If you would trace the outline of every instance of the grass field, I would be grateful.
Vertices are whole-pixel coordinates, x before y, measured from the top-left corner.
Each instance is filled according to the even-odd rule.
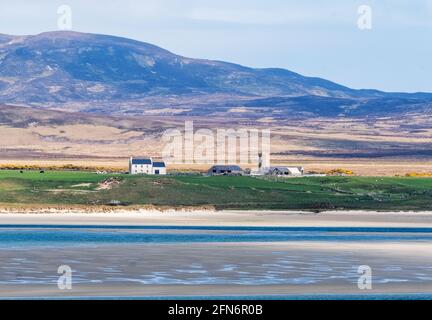
[[[278,178],[270,179],[247,177],[168,176],[164,177],[117,175],[99,175],[94,173],[76,172],[49,172],[41,173],[34,171],[0,171],[0,203],[26,205],[106,205],[115,200],[125,205],[148,205],[178,207],[187,206],[213,206],[217,209],[294,209],[315,210],[338,209],[395,210],[432,210],[432,178],[348,177]],[[100,188],[104,185],[109,187]]]

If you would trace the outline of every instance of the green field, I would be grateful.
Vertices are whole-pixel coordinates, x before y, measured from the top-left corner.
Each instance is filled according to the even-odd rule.
[[[213,206],[218,209],[297,209],[314,210],[337,209],[398,210],[432,210],[432,178],[396,178],[346,177],[315,177],[311,178],[271,179],[248,177],[167,176],[163,177],[116,175],[103,175],[81,172],[50,172],[42,173],[31,171],[0,171],[0,203],[19,205],[106,205],[115,200],[123,205],[148,205],[180,207],[185,206]],[[107,189],[100,190],[100,183],[111,178],[117,178],[121,181]]]

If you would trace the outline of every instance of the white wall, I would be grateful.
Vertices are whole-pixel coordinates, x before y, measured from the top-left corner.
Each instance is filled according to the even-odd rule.
[[[156,171],[159,170],[159,175],[165,175],[168,173],[167,172],[166,168],[155,168],[151,165],[131,165],[130,170],[130,174],[134,175],[141,174],[156,174]]]
[[[152,174],[152,165],[137,165],[133,164],[131,167],[131,174]]]
[[[156,174],[156,171],[159,170],[159,175],[166,175],[166,168],[153,168],[153,169],[152,173],[155,174]]]

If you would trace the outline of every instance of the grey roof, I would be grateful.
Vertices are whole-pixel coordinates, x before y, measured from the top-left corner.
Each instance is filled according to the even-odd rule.
[[[294,175],[298,175],[303,174],[303,168],[301,167],[285,167],[282,166],[278,167],[271,167],[266,170],[266,172],[270,174],[274,174],[279,172],[285,174]]]
[[[235,165],[216,165],[212,167],[211,166],[210,170],[225,171],[242,171],[242,170],[239,166]]]
[[[271,171],[277,171],[275,170],[282,171],[299,170],[304,169],[301,167],[293,167],[279,166],[275,166],[277,167],[273,167],[267,168]]]
[[[165,168],[166,166],[164,162],[153,162],[153,167],[160,168]]]
[[[150,165],[152,164],[152,160],[147,158],[145,159],[139,159],[136,158],[132,159],[132,164],[135,165]]]
[[[270,169],[269,167],[270,171],[278,170],[279,171],[287,171],[289,170],[288,167],[270,167]]]

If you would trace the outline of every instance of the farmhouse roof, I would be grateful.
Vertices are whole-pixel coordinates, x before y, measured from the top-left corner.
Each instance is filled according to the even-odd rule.
[[[164,162],[153,162],[153,167],[160,168],[165,168],[166,166]]]
[[[152,164],[152,160],[148,158],[143,158],[141,159],[135,158],[132,159],[132,164],[135,165],[150,165]]]

